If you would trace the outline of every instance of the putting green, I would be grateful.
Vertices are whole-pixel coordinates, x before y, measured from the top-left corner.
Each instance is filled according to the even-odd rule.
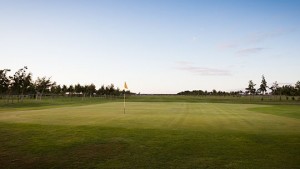
[[[147,128],[160,129],[175,129],[210,130],[228,130],[262,132],[290,133],[300,132],[300,121],[299,119],[251,111],[254,108],[272,107],[270,106],[239,104],[196,103],[144,103],[133,102],[127,103],[126,113],[123,112],[123,103],[119,102],[108,103],[84,106],[78,106],[37,110],[32,110],[9,112],[4,112],[0,113],[0,122],[41,124],[50,125],[73,125],[71,126],[93,125],[106,127],[139,128],[143,129]]]

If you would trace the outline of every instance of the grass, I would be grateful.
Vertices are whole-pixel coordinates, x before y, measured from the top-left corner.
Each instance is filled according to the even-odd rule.
[[[287,97],[285,96],[237,96],[192,96],[170,95],[135,95],[131,96],[127,96],[126,99],[127,102],[178,102],[201,103],[219,103],[242,104],[251,104],[274,105],[300,105],[300,97],[295,95],[295,100],[293,100],[288,96],[289,100],[283,99]],[[48,96],[40,100],[26,98],[23,100],[18,102],[15,97],[14,101],[5,99],[0,97],[0,111],[5,111],[31,109],[39,109],[57,107],[70,106],[74,106],[94,104],[112,102],[123,102],[123,96],[114,96],[88,97],[84,98],[80,97],[70,97],[56,96],[52,97]]]
[[[0,110],[0,167],[7,168],[247,168],[300,168],[300,122],[299,118],[300,112],[299,106],[239,104],[173,102],[133,102],[127,103],[127,112],[123,114],[123,102],[103,102],[99,104],[91,103],[76,103],[47,107],[41,107],[35,110],[28,108],[9,109],[9,111]]]
[[[56,97],[54,98],[50,97],[46,97],[41,100],[29,99],[27,98],[18,102],[15,99],[14,102],[8,101],[5,99],[0,99],[0,112],[14,111],[21,110],[31,110],[44,109],[61,107],[68,106],[77,106],[94,104],[105,103],[114,101],[121,101],[121,98],[116,97],[110,97],[106,98],[102,97],[93,97],[89,98],[75,97]]]
[[[135,95],[137,96],[132,96],[127,99],[127,101],[136,102],[181,102],[202,103],[227,103],[248,104],[260,104],[267,105],[265,104],[272,105],[300,105],[300,97],[298,96],[294,96],[295,100],[290,99],[293,97],[279,96],[234,96],[192,96],[172,95],[173,96],[165,95],[160,95],[162,96],[156,95]],[[288,100],[285,98],[289,98]]]
[[[272,106],[260,108],[260,107],[253,108],[249,109],[254,111],[269,114],[273,114],[275,115],[288,117],[300,119],[300,115],[299,111],[300,107],[299,106],[291,105],[282,105],[280,106]]]

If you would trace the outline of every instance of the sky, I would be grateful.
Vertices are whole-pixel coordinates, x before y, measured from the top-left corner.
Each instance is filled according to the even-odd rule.
[[[249,80],[253,80],[257,88],[261,82],[261,75],[265,76],[269,86],[276,81],[280,84],[295,84],[300,78],[300,57],[299,53],[300,41],[300,0],[253,0],[249,1],[237,0],[142,0],[31,0],[0,0],[0,69],[9,68],[14,72],[26,65],[34,78],[46,76],[50,78],[58,84],[89,84],[93,83],[97,86],[113,84],[121,89],[125,81],[132,92],[146,94],[156,94],[161,93],[172,94],[187,90],[220,90],[225,91],[244,90],[248,85]]]

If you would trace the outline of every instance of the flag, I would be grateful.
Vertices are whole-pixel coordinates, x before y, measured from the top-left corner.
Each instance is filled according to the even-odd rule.
[[[126,83],[126,81],[124,84],[124,88],[127,89],[128,89],[128,87]]]

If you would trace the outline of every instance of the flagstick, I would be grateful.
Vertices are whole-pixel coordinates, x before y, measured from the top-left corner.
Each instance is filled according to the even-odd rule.
[[[124,115],[125,113],[125,91],[124,93]]]
[[[124,115],[125,113],[126,104],[125,106],[126,102],[125,98],[126,100],[126,98],[125,94],[126,96],[126,89],[128,89],[126,82],[124,84]]]

